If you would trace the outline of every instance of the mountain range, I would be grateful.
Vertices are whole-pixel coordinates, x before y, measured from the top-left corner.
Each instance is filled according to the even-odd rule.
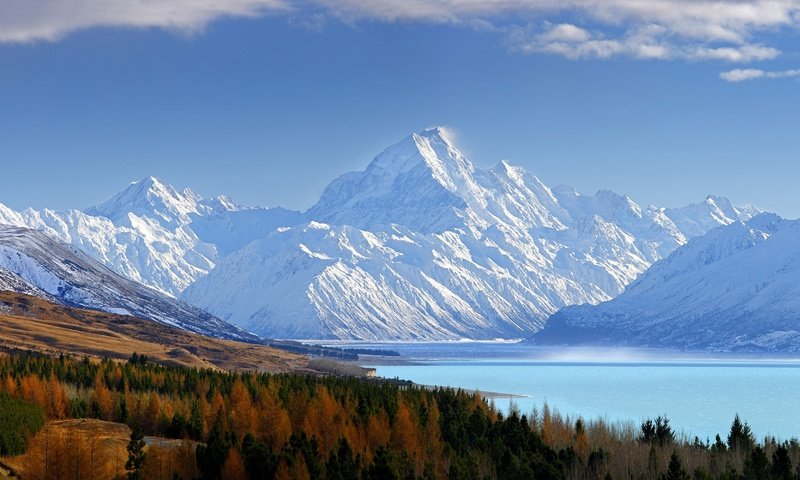
[[[567,305],[602,302],[613,298],[648,267],[688,241],[679,224],[692,233],[750,218],[758,211],[751,208],[737,208],[724,198],[714,197],[682,209],[642,208],[628,197],[604,190],[588,197],[567,186],[551,188],[520,168],[503,161],[491,169],[478,169],[462,155],[443,129],[431,129],[408,137],[379,154],[363,171],[348,173],[331,182],[317,203],[304,214],[308,223],[279,229],[223,259],[213,271],[187,288],[181,298],[255,333],[299,338],[390,339],[413,340],[519,338],[541,329],[548,316]]]
[[[545,328],[535,336],[535,342],[541,344],[604,345],[627,345],[689,349],[768,351],[800,351],[800,221],[785,220],[773,214],[764,213],[746,222],[739,221],[712,230],[703,236],[694,238],[667,258],[654,264],[615,299],[601,304],[565,307],[549,319]]]
[[[163,296],[181,300],[258,335],[281,338],[328,338],[369,340],[417,340],[521,338],[540,330],[549,316],[567,305],[603,303],[617,296],[645,270],[694,238],[717,227],[749,220],[760,211],[750,207],[738,208],[723,197],[714,196],[683,208],[642,207],[626,196],[607,191],[587,196],[568,186],[548,187],[536,177],[504,161],[489,169],[476,168],[458,149],[443,129],[435,128],[410,135],[376,156],[363,171],[347,173],[331,182],[315,205],[305,212],[240,206],[225,196],[205,199],[188,189],[179,191],[151,176],[133,184],[107,201],[83,211],[26,210],[18,213],[0,204],[0,223],[35,229],[81,250],[122,277],[143,284]]]
[[[257,337],[227,323],[200,309],[184,303],[115,273],[98,262],[76,247],[59,241],[43,232],[20,227],[0,225],[0,290],[29,294],[59,304],[139,317],[175,326],[191,332],[223,338],[256,341]]]

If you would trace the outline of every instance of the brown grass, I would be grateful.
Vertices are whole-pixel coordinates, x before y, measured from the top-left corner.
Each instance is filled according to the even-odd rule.
[[[130,428],[124,424],[91,419],[72,419],[68,420],[50,421],[31,441],[31,445],[27,453],[20,456],[3,458],[2,462],[12,468],[14,472],[22,478],[32,480],[50,478],[80,479],[93,478],[98,480],[115,478],[126,473],[125,464],[129,454],[126,449],[131,433]],[[152,437],[145,437],[145,453],[151,457],[150,462],[155,467],[160,460],[176,460],[186,449],[189,456],[193,456],[196,442]]]
[[[176,366],[274,372],[309,371],[307,357],[270,347],[208,337],[191,333],[158,322],[127,316],[57,305],[35,297],[11,292],[0,292],[0,349],[7,351],[20,350],[31,350],[53,355],[64,354],[106,357],[123,360],[128,358],[135,352],[143,354],[160,363]]]

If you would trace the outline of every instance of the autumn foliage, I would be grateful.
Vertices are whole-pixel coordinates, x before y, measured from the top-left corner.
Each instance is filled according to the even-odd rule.
[[[208,370],[161,366],[140,357],[128,362],[102,361],[25,354],[0,356],[0,398],[21,402],[48,418],[48,424],[28,442],[23,479],[106,479],[125,475],[128,425],[145,434],[144,463],[136,470],[141,479],[282,479],[369,480],[416,479],[583,479],[606,478],[681,478],[689,472],[697,478],[796,478],[800,444],[754,441],[746,424],[735,421],[728,442],[693,442],[675,437],[665,418],[643,423],[640,434],[633,425],[569,419],[548,406],[523,415],[512,407],[505,417],[479,395],[458,390],[421,388],[402,382],[318,376]],[[85,427],[98,424],[123,428],[127,433],[112,438]]]

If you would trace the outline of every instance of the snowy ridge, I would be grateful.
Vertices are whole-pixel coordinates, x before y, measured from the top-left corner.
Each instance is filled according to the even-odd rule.
[[[35,295],[67,305],[83,307],[112,313],[132,315],[174,325],[193,332],[226,338],[241,339],[254,339],[253,336],[206,313],[118,275],[100,264],[75,247],[59,242],[43,232],[0,224],[0,288]]]
[[[759,211],[752,206],[738,207],[733,206],[727,198],[715,195],[707,197],[704,202],[677,209],[666,209],[665,212],[686,235],[690,237],[701,235],[720,224],[728,224],[757,215]]]
[[[549,187],[538,178],[504,161],[489,169],[478,169],[460,152],[444,129],[434,128],[411,135],[380,153],[363,171],[347,173],[330,183],[314,206],[304,213],[277,208],[245,208],[223,196],[205,199],[188,189],[180,191],[151,176],[133,183],[107,201],[84,211],[25,210],[18,213],[0,204],[0,223],[35,229],[75,247],[122,276],[209,311],[216,316],[264,336],[290,338],[405,339],[520,338],[539,330],[548,316],[567,305],[601,303],[617,296],[643,272],[692,238],[718,226],[749,220],[757,210],[735,207],[724,197],[710,197],[704,202],[679,209],[642,207],[629,197],[604,190],[587,196],[570,187]],[[41,295],[55,295],[45,276],[32,283],[17,270],[0,271],[0,288],[38,289]]]
[[[109,200],[84,212],[77,210],[58,211],[50,210],[37,211],[30,209],[16,212],[0,204],[0,223],[40,230],[63,242],[72,244],[120,275],[158,290],[175,298],[190,284],[210,271],[221,256],[241,247],[253,240],[265,236],[277,226],[300,224],[301,214],[282,209],[248,209],[237,205],[225,196],[205,200],[188,189],[181,192],[151,176],[132,184]]]
[[[746,222],[738,222],[712,230],[703,236],[695,238],[668,257],[652,266],[615,299],[596,306],[583,305],[564,308],[549,319],[544,330],[535,336],[536,343],[558,343],[612,345],[663,346],[689,349],[795,351],[800,350],[800,254],[800,221],[787,221],[773,214],[761,214]]]
[[[306,224],[278,230],[221,260],[215,269],[189,286],[180,297],[248,330],[267,336],[293,338],[393,339],[518,338],[539,330],[548,316],[566,305],[602,302],[613,298],[649,266],[685,243],[690,235],[681,231],[666,209],[638,206],[632,199],[606,191],[587,197],[568,187],[552,189],[522,169],[503,162],[488,170],[477,169],[462,155],[442,129],[436,128],[413,134],[379,154],[363,171],[347,173],[330,183],[319,200],[305,215]],[[702,206],[679,211],[679,219],[699,230],[750,218],[753,212],[743,209],[720,214]]]

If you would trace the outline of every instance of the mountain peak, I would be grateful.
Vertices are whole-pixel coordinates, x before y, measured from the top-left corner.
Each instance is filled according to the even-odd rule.
[[[723,208],[727,206],[731,205],[730,200],[726,197],[716,194],[711,194],[706,196],[705,203],[710,206],[716,206],[720,208]]]
[[[518,182],[522,180],[526,172],[522,167],[512,165],[511,163],[504,159],[499,162],[492,169],[492,171],[505,174],[509,178]]]
[[[748,227],[757,229],[771,234],[778,230],[778,229],[786,220],[776,214],[767,212],[763,212],[753,217],[745,223]]]
[[[474,170],[471,164],[456,147],[452,139],[452,135],[443,127],[435,127],[413,133],[399,142],[386,148],[383,152],[376,156],[368,166],[366,172],[381,172],[382,176],[401,174],[418,166],[425,165],[434,172],[434,177],[440,176],[453,168],[470,172]]]
[[[345,174],[330,183],[317,203],[307,213],[309,218],[333,224],[368,225],[380,224],[385,225],[396,223],[428,231],[440,231],[463,223],[454,210],[466,208],[467,202],[464,197],[476,188],[472,165],[451,142],[445,128],[437,127],[410,134],[397,143],[385,149],[372,160],[364,170]],[[427,215],[420,215],[420,211],[427,211]]]
[[[452,133],[448,131],[446,127],[439,126],[436,126],[422,130],[418,133],[412,134],[422,137],[433,139],[439,139],[447,143],[452,143]]]
[[[197,203],[200,198],[188,189],[180,192],[170,185],[153,176],[147,176],[140,180],[132,183],[126,188],[101,204],[85,209],[86,214],[106,217],[118,224],[130,224],[129,213],[141,217],[147,217],[167,225],[175,227],[189,221],[188,214],[197,211]]]
[[[374,180],[371,184],[373,191],[379,184],[387,188],[399,176],[417,174],[429,176],[443,187],[454,192],[465,176],[469,176],[475,171],[474,167],[457,148],[452,141],[451,136],[444,127],[435,127],[409,135],[399,142],[386,148],[371,161],[364,171],[346,174],[332,183],[336,183],[354,175],[360,177],[370,177]]]
[[[164,186],[165,182],[161,181],[158,177],[152,176],[147,176],[138,181],[131,182],[131,185],[140,185],[149,187],[158,186]]]

